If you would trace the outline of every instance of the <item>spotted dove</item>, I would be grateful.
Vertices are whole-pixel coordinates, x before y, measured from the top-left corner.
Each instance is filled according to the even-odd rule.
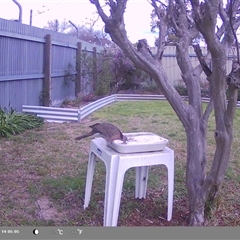
[[[75,138],[75,140],[79,140],[96,134],[99,133],[101,137],[103,137],[106,141],[111,143],[115,140],[120,140],[124,142],[122,143],[126,143],[127,139],[127,137],[123,135],[121,131],[114,125],[110,123],[106,122],[102,123],[97,123],[88,127],[92,128],[92,131],[79,137]]]

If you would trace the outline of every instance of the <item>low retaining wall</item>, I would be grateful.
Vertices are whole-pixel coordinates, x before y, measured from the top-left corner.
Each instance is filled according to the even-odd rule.
[[[40,117],[44,118],[48,122],[69,122],[73,121],[76,122],[80,122],[84,118],[93,112],[105,106],[117,101],[130,101],[153,100],[167,100],[163,95],[153,95],[133,94],[114,94],[98,100],[91,103],[79,109],[60,108],[50,107],[36,106],[22,105],[22,112],[29,113],[33,113]],[[202,98],[202,102],[209,102],[210,98]],[[240,102],[238,102],[236,107],[240,108]],[[187,97],[183,97],[183,98],[187,100]]]

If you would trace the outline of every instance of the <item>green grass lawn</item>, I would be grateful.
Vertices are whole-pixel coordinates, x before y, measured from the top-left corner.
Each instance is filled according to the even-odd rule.
[[[80,123],[46,123],[41,128],[27,131],[21,134],[7,138],[0,139],[0,226],[54,226],[58,225],[65,226],[101,226],[103,221],[104,186],[105,182],[105,168],[101,160],[97,162],[90,205],[87,209],[83,210],[84,193],[89,146],[91,138],[87,138],[77,142],[73,138],[90,130],[88,126],[97,122],[108,121],[114,123],[124,132],[138,132],[143,131],[156,133],[169,140],[168,146],[175,151],[175,182],[173,218],[171,222],[166,222],[167,204],[167,179],[166,168],[162,166],[150,167],[147,196],[144,200],[134,199],[134,170],[130,169],[126,174],[124,183],[118,226],[179,226],[186,225],[186,218],[188,210],[185,182],[186,154],[186,136],[182,125],[168,103],[164,101],[137,101],[135,102],[118,102],[104,108],[90,115]],[[240,176],[239,164],[240,136],[239,124],[240,116],[240,110],[237,110],[234,128],[234,140],[230,162],[222,189],[222,194],[214,213],[207,221],[207,226],[235,226],[240,224],[240,194],[239,190]],[[211,164],[214,151],[214,120],[212,115],[209,124],[207,155]]]

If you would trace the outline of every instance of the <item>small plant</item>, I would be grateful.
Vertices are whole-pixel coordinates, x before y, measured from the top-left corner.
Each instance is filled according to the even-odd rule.
[[[0,138],[5,137],[7,137],[21,133],[28,129],[36,128],[42,126],[42,125],[44,121],[43,119],[34,115],[26,114],[22,113],[18,113],[12,109],[9,114],[5,112],[5,111],[0,108]]]
[[[184,83],[180,82],[176,84],[175,87],[175,88],[181,96],[187,96],[188,94],[187,89]]]
[[[72,82],[74,82],[75,84],[76,78],[76,70],[74,66],[70,63],[69,62],[67,70],[65,70],[64,82],[65,86],[69,87]]]
[[[109,93],[110,91],[110,87],[111,81],[113,77],[112,71],[110,63],[110,59],[105,56],[103,56],[101,60],[101,65],[100,70],[98,74],[98,77],[95,89],[95,94],[98,96],[103,96]]]
[[[39,99],[40,103],[44,106],[46,106],[51,105],[51,101],[49,93],[46,89],[44,89],[40,92]]]
[[[155,81],[149,78],[145,78],[147,79],[141,83],[141,89],[146,91],[150,91],[152,92],[157,91],[158,87]]]

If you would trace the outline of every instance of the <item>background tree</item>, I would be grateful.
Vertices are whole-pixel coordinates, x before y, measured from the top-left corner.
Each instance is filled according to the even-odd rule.
[[[63,33],[68,29],[71,27],[72,27],[70,23],[65,19],[61,22],[60,23],[58,19],[56,19],[48,21],[47,26],[44,26],[44,29],[46,29],[58,32]]]
[[[87,42],[102,46],[111,45],[112,41],[110,40],[109,35],[100,30],[94,28],[95,21],[90,19],[87,23],[83,25],[77,24],[76,25],[78,29],[78,38]],[[47,26],[44,26],[44,29],[48,29],[54,31],[67,34],[74,36],[77,36],[77,31],[72,24],[70,24],[65,18],[62,22],[56,19],[53,20],[49,21],[48,20]]]
[[[156,89],[156,84],[153,84],[150,78],[149,74],[148,74],[134,65],[133,63],[119,47],[115,43],[110,46],[105,47],[101,54],[98,56],[97,73],[98,78],[97,81],[95,94],[99,96],[116,93],[120,91],[130,91],[131,93],[136,92],[148,91],[152,91]],[[146,82],[148,86],[146,86]]]
[[[111,0],[105,1],[110,11],[105,11],[98,0],[90,0],[95,6],[105,25],[105,32],[109,34],[114,42],[119,46],[135,65],[150,74],[173,108],[185,128],[187,139],[187,155],[186,184],[189,202],[189,225],[203,225],[205,220],[204,216],[205,206],[213,204],[219,193],[229,161],[233,136],[233,122],[236,106],[239,82],[239,61],[235,61],[231,72],[227,77],[226,72],[226,67],[228,47],[238,42],[235,33],[239,26],[239,0],[228,0],[225,6],[221,0],[193,0],[189,1],[183,0],[171,0],[167,1],[153,0],[149,1],[157,18],[156,24],[159,34],[156,55],[151,53],[145,41],[140,41],[137,48],[128,40],[124,22],[124,14],[128,0]],[[169,80],[162,64],[162,56],[169,31],[175,35],[176,56],[183,80],[188,90],[188,104],[183,100]],[[214,110],[216,129],[214,134],[216,144],[216,148],[209,172],[207,170],[206,140],[208,119],[212,110]],[[207,45],[212,61],[212,68],[209,67],[198,45],[194,46],[201,65],[193,68],[188,53],[188,47],[194,43],[201,33]],[[201,99],[200,76],[203,69],[210,84],[211,100],[204,112]],[[217,18],[221,18],[221,23],[218,27]],[[226,95],[226,88],[229,93]]]
[[[97,85],[94,94],[101,96],[106,95],[113,92],[117,92],[120,90],[133,90],[133,88],[141,88],[141,84],[144,80],[149,79],[149,75],[144,72],[138,68],[136,68],[132,62],[123,52],[118,46],[111,41],[109,35],[100,30],[93,29],[98,18],[96,19],[86,19],[86,25],[76,25],[78,29],[78,34],[76,28],[65,19],[61,23],[56,19],[48,22],[48,26],[43,27],[46,29],[75,36],[78,35],[79,39],[104,47],[104,51],[98,55],[97,73],[98,77]],[[85,52],[82,56],[82,77],[85,78],[93,75],[93,57]],[[68,85],[69,81],[73,81],[72,76],[68,74],[76,70],[71,64],[66,71],[67,74],[65,83]]]

